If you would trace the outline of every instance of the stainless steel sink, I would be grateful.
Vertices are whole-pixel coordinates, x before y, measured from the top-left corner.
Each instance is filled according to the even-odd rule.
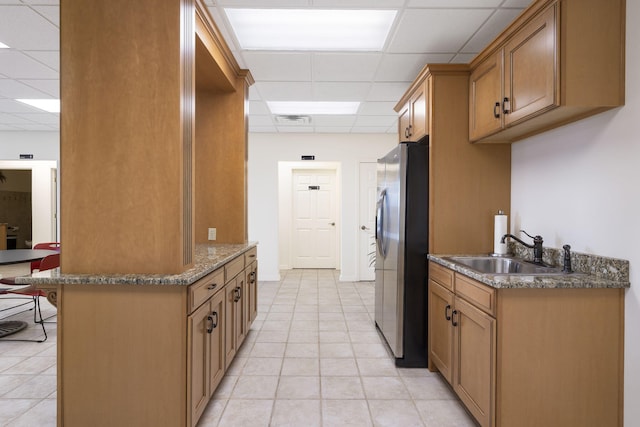
[[[483,256],[454,256],[450,257],[445,257],[446,260],[457,263],[483,274],[506,275],[558,275],[565,274],[561,268],[541,266],[523,260],[512,258],[489,257]]]

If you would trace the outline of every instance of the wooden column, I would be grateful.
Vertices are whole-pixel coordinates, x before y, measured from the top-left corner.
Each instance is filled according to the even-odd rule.
[[[62,273],[179,273],[191,265],[193,254],[193,150],[192,145],[194,104],[195,7],[192,0],[143,0],[77,1],[61,0],[61,240],[63,244]]]

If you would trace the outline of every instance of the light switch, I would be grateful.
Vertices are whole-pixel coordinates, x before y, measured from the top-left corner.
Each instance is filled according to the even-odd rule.
[[[216,228],[208,228],[208,240],[212,240],[210,241],[216,240]]]

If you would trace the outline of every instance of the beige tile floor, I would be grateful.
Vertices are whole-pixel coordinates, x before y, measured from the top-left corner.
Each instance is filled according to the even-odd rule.
[[[384,342],[373,324],[374,287],[372,282],[339,282],[337,270],[283,270],[281,282],[260,282],[258,316],[237,356],[208,406],[198,425],[223,427],[234,426],[326,426],[396,426],[459,427],[475,425],[442,377],[425,369],[397,369]],[[33,343],[0,341],[0,426],[55,426],[56,402],[56,324],[46,324],[50,339],[44,343]],[[33,326],[19,335],[37,336],[41,331]],[[8,271],[6,267],[0,267],[0,275],[16,274],[16,270]],[[29,321],[31,313],[22,313],[16,317]],[[55,310],[44,302],[46,313]]]

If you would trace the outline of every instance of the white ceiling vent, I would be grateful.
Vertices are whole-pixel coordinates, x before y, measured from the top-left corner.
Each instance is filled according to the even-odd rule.
[[[275,118],[276,123],[282,125],[309,125],[311,122],[311,117],[307,115],[276,115]]]

